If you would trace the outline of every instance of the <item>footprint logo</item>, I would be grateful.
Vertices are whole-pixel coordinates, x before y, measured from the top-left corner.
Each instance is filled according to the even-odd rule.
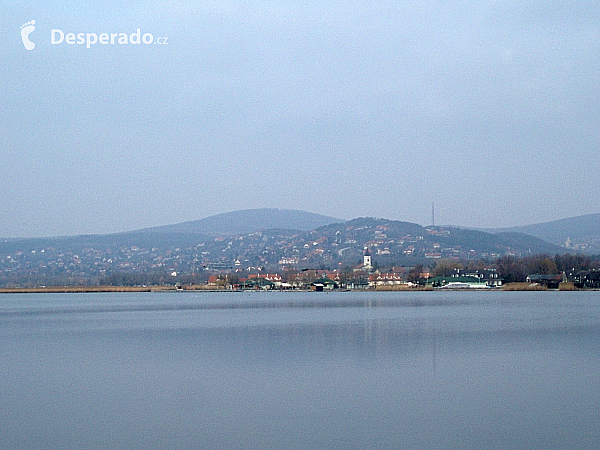
[[[35,48],[35,44],[29,40],[29,36],[35,29],[35,20],[31,20],[31,21],[26,23],[21,26],[21,34],[22,40],[26,50],[32,50]]]

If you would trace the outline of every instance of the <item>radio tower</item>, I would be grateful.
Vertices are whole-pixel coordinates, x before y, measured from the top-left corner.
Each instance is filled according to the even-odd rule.
[[[432,227],[435,227],[435,212],[434,205],[435,205],[433,201],[432,203],[432,209],[431,213],[432,217]]]

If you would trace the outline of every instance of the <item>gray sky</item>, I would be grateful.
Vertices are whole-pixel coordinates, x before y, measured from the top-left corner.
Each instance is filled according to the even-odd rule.
[[[0,149],[1,153],[0,236],[9,237],[107,233],[193,220],[237,209],[269,207],[306,210],[347,219],[364,215],[429,224],[432,202],[436,203],[436,223],[486,227],[521,225],[599,212],[600,84],[600,3],[596,1],[386,1],[145,1],[57,2],[26,1],[0,5]],[[75,33],[135,33],[152,33],[153,44],[51,44],[51,29]],[[28,52],[21,39],[21,25],[35,19],[35,28],[29,36],[36,48]],[[168,37],[167,45],[154,44],[159,37]]]

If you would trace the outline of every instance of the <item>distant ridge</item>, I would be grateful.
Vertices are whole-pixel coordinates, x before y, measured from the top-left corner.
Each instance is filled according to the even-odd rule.
[[[568,236],[572,239],[585,239],[593,237],[600,237],[600,214],[586,215],[520,227],[518,227],[513,231],[520,231],[540,238],[550,242],[564,243]]]
[[[499,229],[488,229],[482,231],[493,232],[518,232],[527,234],[541,239],[551,243],[564,245],[568,237],[575,242],[579,241],[583,242],[589,240],[600,239],[600,213],[574,217],[536,224]]]
[[[245,234],[268,229],[283,229],[305,231],[309,231],[322,226],[334,223],[344,222],[344,220],[319,214],[298,210],[265,208],[241,210],[219,214],[198,220],[185,222],[177,224],[155,227],[139,230],[141,232],[166,233],[201,234],[214,236],[219,235],[230,235]]]

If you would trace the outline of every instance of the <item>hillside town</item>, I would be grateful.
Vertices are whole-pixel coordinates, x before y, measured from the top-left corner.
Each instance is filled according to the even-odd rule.
[[[191,236],[162,238],[138,235],[128,238],[97,237],[84,240],[65,240],[5,241],[0,248],[0,287],[27,287],[57,285],[137,285],[154,284],[205,285],[214,288],[305,289],[313,287],[353,289],[422,286],[440,287],[449,283],[466,283],[472,286],[499,287],[508,275],[508,281],[524,281],[527,275],[563,274],[564,268],[548,267],[514,275],[498,267],[498,261],[531,257],[550,253],[557,248],[542,241],[533,241],[527,236],[502,236],[468,230],[420,225],[379,219],[362,218],[343,223],[334,223],[308,232],[272,229],[237,235],[209,237]],[[574,282],[578,274],[574,267],[568,267],[567,279]],[[578,270],[593,269],[589,263],[578,266]]]

